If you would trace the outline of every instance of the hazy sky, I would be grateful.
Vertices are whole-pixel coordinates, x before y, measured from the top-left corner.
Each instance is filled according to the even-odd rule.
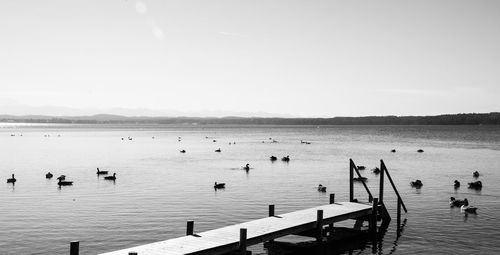
[[[168,109],[190,112],[211,110],[279,113],[297,116],[428,115],[447,113],[500,111],[500,1],[435,1],[371,1],[215,0],[141,1],[129,0],[39,1],[4,0],[0,4],[0,114],[24,106],[60,106],[85,109],[131,108]]]

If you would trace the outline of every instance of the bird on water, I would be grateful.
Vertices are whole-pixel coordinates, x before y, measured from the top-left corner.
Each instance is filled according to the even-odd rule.
[[[477,208],[473,206],[470,206],[468,201],[466,197],[463,202],[465,203],[461,206],[461,211],[464,212],[469,213],[476,214]]]
[[[13,184],[17,181],[15,177],[14,178],[14,174],[12,174],[12,177],[7,179],[7,183],[13,183]]]
[[[73,185],[73,181],[67,181],[66,182],[65,177],[66,176],[62,175],[56,179],[58,179],[58,185],[61,186],[68,186]]]
[[[421,180],[416,179],[418,180],[410,182],[411,186],[416,188],[418,189],[422,187],[423,186],[423,182],[422,184]]]
[[[108,171],[101,171],[98,167],[97,170],[97,175],[107,175],[108,173]]]
[[[103,178],[106,180],[114,180],[112,181],[116,180],[116,173],[112,173],[114,174],[111,176],[107,176]]]
[[[242,168],[247,171],[250,170],[250,167],[248,163]]]
[[[221,189],[225,188],[225,183],[219,183],[215,182],[214,185],[214,189]]]
[[[327,187],[326,187],[321,184],[319,184],[317,189],[318,189],[319,192],[326,192]]]

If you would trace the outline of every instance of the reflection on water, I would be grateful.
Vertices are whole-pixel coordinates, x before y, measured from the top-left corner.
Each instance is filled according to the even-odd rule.
[[[496,169],[500,164],[500,130],[493,126],[379,126],[306,128],[302,127],[171,127],[162,126],[134,127],[109,127],[72,125],[38,126],[11,126],[0,128],[0,153],[1,157],[0,176],[4,181],[0,191],[0,254],[65,254],[71,240],[81,240],[80,249],[83,254],[94,254],[185,235],[186,220],[195,220],[195,233],[267,216],[267,206],[274,203],[278,214],[329,203],[329,193],[335,193],[336,201],[346,201],[348,197],[348,176],[349,158],[371,170],[378,166],[380,158],[384,160],[408,209],[403,235],[398,237],[395,224],[396,201],[394,193],[386,186],[384,200],[393,219],[382,239],[374,246],[368,240],[366,245],[345,250],[338,253],[371,254],[374,247],[379,254],[403,254],[442,253],[465,254],[479,251],[486,254],[499,254],[500,248],[495,246],[500,229],[498,218],[500,189],[495,183],[500,179],[500,172]],[[462,214],[459,208],[449,209],[449,196],[459,199],[467,198],[478,209],[478,215]],[[454,190],[453,181],[458,180],[463,184],[473,181],[472,171],[481,172],[482,190],[477,191],[462,187]],[[57,180],[44,179],[48,170],[56,176],[65,175],[74,182],[73,186],[58,187]],[[370,171],[364,171],[363,176],[368,178],[367,186],[378,196],[378,176]],[[115,183],[96,176],[96,167],[117,174]],[[355,197],[367,200],[363,185],[358,183],[355,187]],[[226,189],[213,190],[214,181],[226,182]],[[421,179],[425,186],[417,190],[408,183]],[[13,172],[18,180],[14,186],[4,182]],[[272,155],[280,158],[290,155],[290,162],[270,161]],[[251,249],[256,254],[267,253],[261,244]],[[329,188],[325,194],[317,191],[318,182]],[[240,168],[248,163],[252,166],[247,172]],[[271,143],[269,137],[279,142]],[[220,147],[221,153],[213,152]],[[421,147],[425,152],[417,153]]]

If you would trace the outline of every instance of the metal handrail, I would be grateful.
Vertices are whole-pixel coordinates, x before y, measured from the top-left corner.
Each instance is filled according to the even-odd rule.
[[[382,159],[381,162],[381,171],[384,171],[388,178],[394,191],[397,196],[398,199],[398,203],[400,201],[403,208],[405,212],[406,213],[407,213],[407,209],[396,187]]]
[[[353,195],[353,169],[356,172],[369,196],[369,202],[372,202],[373,198],[373,196],[365,182],[363,180],[356,165],[355,164],[351,158],[350,161],[350,198],[351,202],[354,200]]]

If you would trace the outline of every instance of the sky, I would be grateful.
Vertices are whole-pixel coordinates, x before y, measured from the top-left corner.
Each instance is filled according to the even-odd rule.
[[[116,113],[118,108],[123,115],[164,115],[176,113],[214,114],[263,113],[279,116],[318,117],[388,115],[433,115],[451,113],[492,112],[500,110],[500,1],[422,0],[373,1],[219,0],[139,0],[95,0],[69,1],[7,0],[0,2],[0,114],[45,114],[56,115]]]

